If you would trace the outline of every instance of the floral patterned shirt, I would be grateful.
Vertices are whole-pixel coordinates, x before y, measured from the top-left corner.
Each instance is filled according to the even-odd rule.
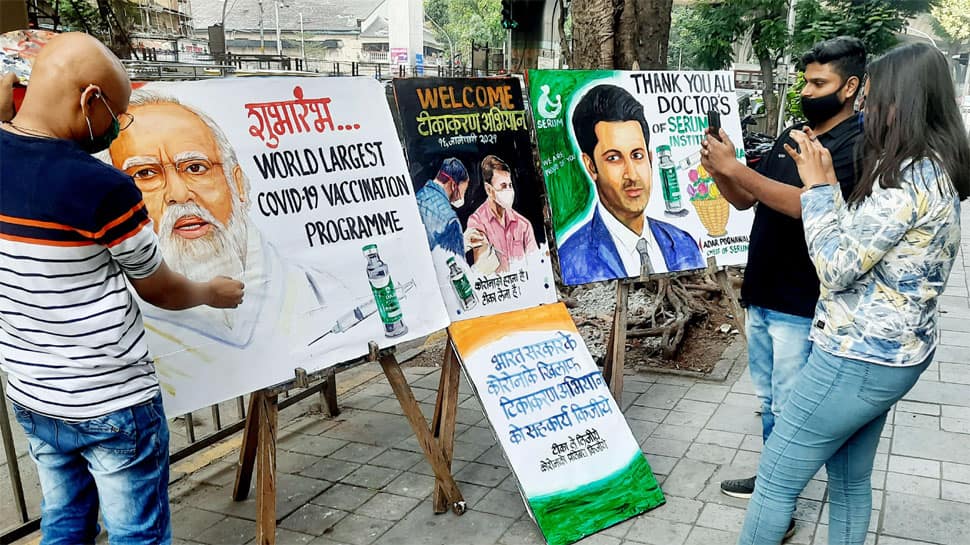
[[[875,183],[870,197],[848,206],[834,186],[811,189],[801,196],[803,221],[807,246],[821,284],[811,337],[818,348],[840,356],[888,366],[910,366],[922,363],[935,348],[938,340],[937,299],[944,289],[960,245],[959,201],[943,169],[927,158],[904,165],[901,187],[885,189]]]

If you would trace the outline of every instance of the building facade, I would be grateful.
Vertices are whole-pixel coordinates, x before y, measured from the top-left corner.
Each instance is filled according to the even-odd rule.
[[[307,59],[306,66],[309,71],[323,71],[332,69],[333,63],[389,63],[388,0],[231,0],[224,19],[227,51],[234,55],[282,55],[287,57]],[[191,0],[193,36],[200,39],[209,37],[209,26],[223,24],[222,0]],[[426,64],[443,63],[447,47],[437,40],[432,29],[426,25],[424,35],[424,56]]]

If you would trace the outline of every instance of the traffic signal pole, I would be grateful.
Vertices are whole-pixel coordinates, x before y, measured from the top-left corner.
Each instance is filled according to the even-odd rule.
[[[501,11],[502,18],[501,23],[502,27],[506,30],[506,45],[504,49],[504,55],[505,59],[504,66],[506,73],[511,73],[512,41],[512,30],[516,28],[519,24],[512,18],[512,0],[502,0]]]
[[[512,44],[512,30],[508,28],[506,35],[506,46],[505,63],[505,67],[506,73],[511,73],[511,66]]]

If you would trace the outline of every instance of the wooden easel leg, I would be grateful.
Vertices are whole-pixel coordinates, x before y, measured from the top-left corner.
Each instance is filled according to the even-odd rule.
[[[617,292],[613,323],[609,338],[610,342],[606,346],[606,354],[603,373],[606,381],[617,404],[621,403],[626,346],[628,314],[628,304],[629,284],[617,279]]]
[[[321,393],[323,405],[331,418],[338,416],[341,413],[337,401],[336,372],[334,369],[330,369],[325,380],[325,386]]]
[[[248,496],[255,464],[259,437],[259,428],[260,410],[262,405],[261,398],[264,394],[262,390],[251,393],[248,412],[247,413],[235,483],[232,497],[234,501],[244,501]]]
[[[451,474],[452,463],[454,448],[454,437],[456,422],[460,373],[457,356],[451,343],[451,338],[449,334],[443,360],[432,430],[434,436],[442,453],[448,473]],[[434,513],[445,513],[448,509],[448,504],[441,480],[437,478],[433,496]]]
[[[747,337],[745,333],[745,310],[741,305],[738,297],[727,275],[727,270],[723,269],[716,272],[715,277],[723,293],[728,299],[731,306],[734,317],[735,325],[741,333],[741,337],[747,342]]]
[[[464,501],[440,447],[432,434],[409,385],[394,355],[385,355],[378,358],[382,368],[421,447],[434,472],[437,481],[440,485],[447,502],[451,504],[453,511],[457,514],[463,514],[465,507]],[[445,415],[443,410],[442,423]]]
[[[613,366],[613,350],[615,327],[611,326],[606,344],[605,345],[605,350],[603,362],[603,374],[608,385],[610,383]],[[615,314],[614,319],[615,321]]]
[[[259,444],[258,449],[256,514],[257,520],[256,545],[275,545],[276,531],[276,448],[278,417],[278,399],[276,395],[261,395],[261,402],[259,424]]]

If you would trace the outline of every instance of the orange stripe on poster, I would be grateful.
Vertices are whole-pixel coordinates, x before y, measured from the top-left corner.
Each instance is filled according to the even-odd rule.
[[[510,334],[529,331],[566,331],[579,333],[565,305],[562,302],[543,306],[456,322],[448,328],[458,352],[466,358],[478,350],[495,342]]]

